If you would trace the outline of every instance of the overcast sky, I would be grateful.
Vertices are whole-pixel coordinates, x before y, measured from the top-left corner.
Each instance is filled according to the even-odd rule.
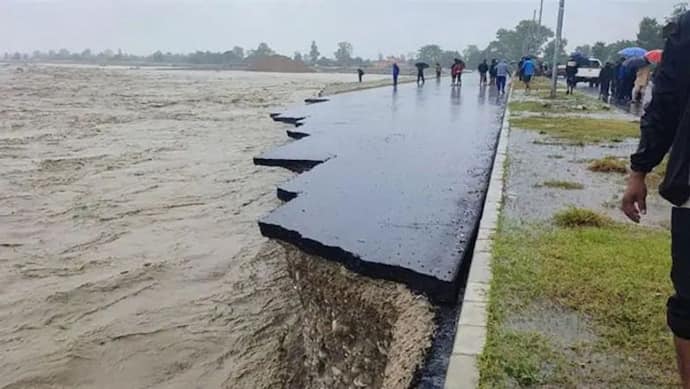
[[[445,49],[463,50],[469,44],[485,45],[494,38],[496,30],[501,27],[512,28],[519,20],[531,18],[533,10],[539,7],[539,0],[179,0],[0,0],[0,52],[44,50],[64,48],[80,51],[87,47],[99,51],[109,48],[136,54],[148,54],[156,50],[182,52],[200,50],[223,51],[237,45],[250,49],[263,40],[280,53],[291,55],[295,51],[308,52],[310,40],[316,40],[322,54],[332,56],[338,41],[347,40],[353,44],[355,56],[375,58],[378,54],[407,54],[428,43],[438,43]],[[639,21],[646,16],[663,19],[680,0],[566,0],[566,15],[564,33],[572,48],[580,44],[603,40],[634,39]],[[558,0],[545,0],[544,23],[555,30]]]

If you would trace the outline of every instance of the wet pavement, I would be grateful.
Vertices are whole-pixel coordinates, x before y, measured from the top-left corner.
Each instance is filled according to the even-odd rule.
[[[626,112],[639,117],[643,115],[646,105],[651,101],[652,95],[653,84],[651,84],[646,88],[644,97],[641,103],[637,103],[628,101],[619,101],[614,97],[610,97],[604,101]],[[592,88],[587,85],[581,85],[576,89],[579,91],[596,98],[600,98],[600,92],[599,88]]]
[[[428,82],[423,88],[413,84],[348,93],[331,97],[330,101],[301,106],[277,116],[277,120],[298,125],[289,129],[289,135],[300,139],[254,159],[257,165],[281,166],[304,173],[278,188],[279,197],[288,202],[259,221],[264,236],[291,242],[306,251],[342,263],[350,269],[369,276],[401,282],[439,302],[452,302],[457,299],[458,275],[478,225],[504,107],[504,98],[498,98],[492,88],[480,88],[476,80],[468,78],[462,88],[452,88],[447,80]]]

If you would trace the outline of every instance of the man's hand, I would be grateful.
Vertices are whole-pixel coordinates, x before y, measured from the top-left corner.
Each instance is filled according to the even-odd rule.
[[[627,188],[622,200],[622,210],[629,219],[636,223],[640,223],[641,215],[646,215],[646,206],[647,188],[645,180],[646,174],[638,172],[632,172],[629,178]]]

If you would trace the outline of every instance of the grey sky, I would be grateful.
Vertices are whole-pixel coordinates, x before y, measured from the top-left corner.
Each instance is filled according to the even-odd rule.
[[[468,44],[487,45],[499,27],[513,27],[519,20],[531,18],[533,9],[538,8],[540,0],[238,0],[0,0],[0,52],[43,50],[65,48],[72,50],[118,48],[137,54],[147,54],[157,50],[180,52],[199,50],[223,51],[235,45],[253,49],[262,40],[279,52],[290,55],[297,50],[306,52],[312,39],[317,41],[323,55],[332,56],[338,41],[347,40],[353,44],[356,56],[375,57],[379,54],[407,54],[428,43],[439,43],[443,48],[463,50]],[[639,0],[635,1],[593,0],[566,0],[566,20],[564,33],[571,46],[602,40],[634,39],[639,21],[645,16],[663,19],[680,0]],[[558,0],[545,0],[544,23],[555,30]]]

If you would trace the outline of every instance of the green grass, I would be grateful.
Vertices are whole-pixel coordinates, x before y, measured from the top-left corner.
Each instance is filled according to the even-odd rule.
[[[659,229],[651,229],[608,222],[602,226],[554,227],[546,225],[510,226],[503,219],[495,236],[492,270],[487,344],[480,360],[481,388],[496,388],[523,386],[572,387],[663,387],[677,384],[671,337],[665,323],[665,303],[672,290],[668,276],[670,267],[669,232]],[[523,331],[512,329],[506,324],[506,318],[528,313],[528,306],[545,302],[572,310],[589,322],[596,338],[572,347],[564,347],[545,330]],[[619,363],[608,364],[599,362],[597,356],[606,356]]]
[[[619,141],[625,138],[633,138],[639,136],[639,123],[625,121],[606,119],[598,119],[579,117],[564,117],[532,116],[534,117],[515,118],[511,119],[511,125],[515,127],[542,132],[547,135],[575,143],[595,143]]]
[[[598,100],[582,95],[568,95],[563,97],[559,97],[555,99],[529,100],[525,101],[512,101],[509,106],[512,112],[550,113],[565,113],[600,112],[608,109],[608,106]]]
[[[565,181],[552,180],[544,182],[538,186],[556,189],[573,190],[580,190],[584,189],[584,185],[580,183]]]
[[[606,173],[627,173],[627,161],[628,160],[613,156],[607,156],[600,159],[592,160],[588,167],[590,171]]]

